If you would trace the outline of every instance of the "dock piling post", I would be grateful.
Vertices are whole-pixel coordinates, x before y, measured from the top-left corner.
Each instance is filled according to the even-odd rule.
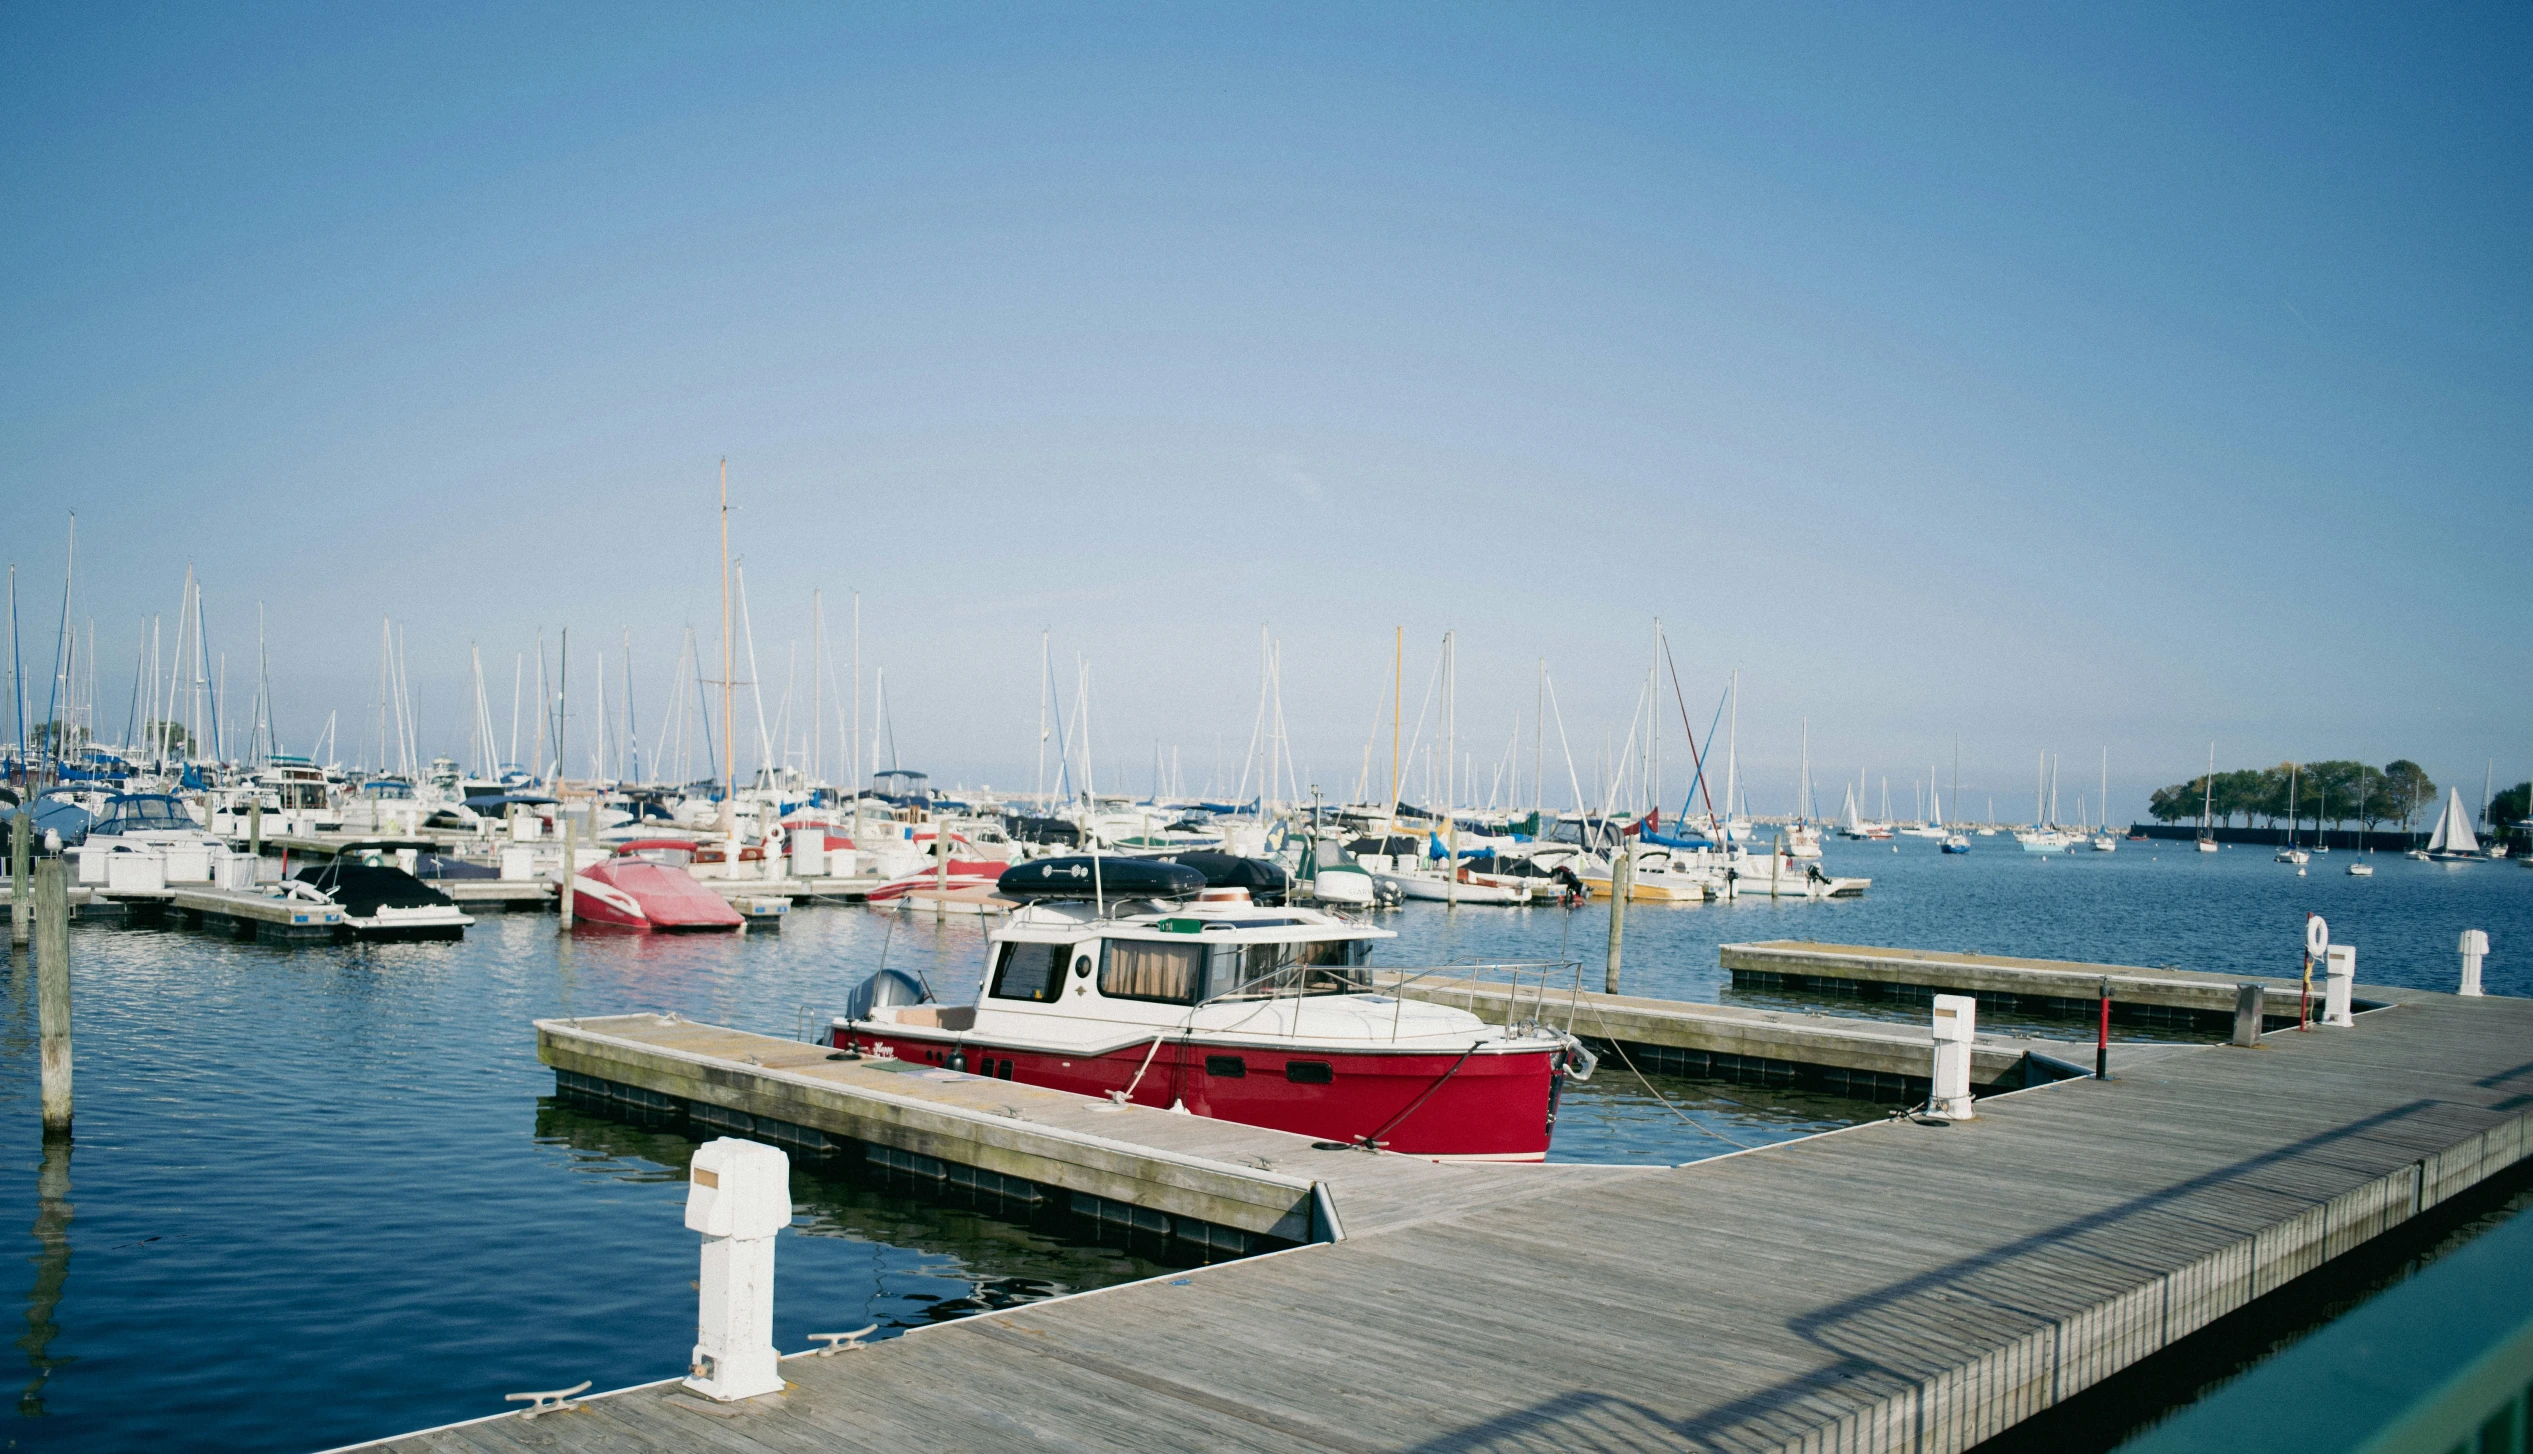
[[[562,841],[561,875],[557,887],[561,929],[568,931],[574,926],[573,886],[577,870],[577,837],[572,821],[558,801],[557,810],[559,835]]]
[[[250,854],[260,861],[262,838],[261,826],[263,813],[260,797],[250,799],[249,822]]]
[[[1625,911],[1632,892],[1633,857],[1622,834],[1613,853],[1611,872],[1611,913],[1605,979],[1605,993],[1617,994],[1620,988],[1622,942]]]
[[[2103,977],[2100,982],[2100,1009],[2096,1052],[2095,1080],[2109,1080],[2108,1057],[2111,1006],[2111,986],[2108,977]]]
[[[2354,947],[2343,944],[2332,944],[2326,951],[2323,1025],[2353,1028],[2352,993],[2354,970]]]
[[[1935,995],[1933,1002],[1934,1053],[1929,1113],[1948,1120],[1967,1120],[1975,1117],[1970,1084],[1972,1047],[1975,1037],[1976,998],[1962,995]]]
[[[66,860],[54,856],[36,867],[34,878],[35,922],[34,929],[40,1039],[42,1131],[47,1139],[70,1137],[73,1119],[71,1005],[67,943],[68,902]]]
[[[2458,944],[2461,961],[2460,984],[2457,993],[2463,996],[2479,997],[2484,994],[2481,982],[2482,961],[2489,947],[2487,933],[2479,929],[2468,929],[2461,932]]]
[[[29,942],[31,917],[30,880],[33,823],[28,804],[22,803],[12,817],[11,848],[11,939],[16,945]]]
[[[2237,1047],[2256,1048],[2259,1044],[2265,1018],[2265,986],[2255,981],[2238,985],[2233,1036],[2230,1043]]]
[[[780,1391],[784,1385],[772,1339],[775,1237],[792,1219],[787,1154],[766,1144],[724,1137],[698,1148],[692,1159],[684,1225],[702,1236],[697,1337],[685,1386],[715,1400],[732,1401]]]

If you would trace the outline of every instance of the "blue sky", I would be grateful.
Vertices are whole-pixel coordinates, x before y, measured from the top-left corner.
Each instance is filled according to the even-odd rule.
[[[1026,786],[1034,772],[1039,632],[1090,662],[1098,770],[1142,788],[1158,740],[1196,788],[1249,738],[1262,623],[1278,635],[1295,754],[1334,794],[1351,787],[1401,626],[1411,715],[1443,630],[1459,630],[1463,745],[1493,772],[1547,657],[1582,776],[1629,715],[1661,616],[1700,728],[1738,666],[1754,808],[1788,807],[1801,722],[1820,778],[1920,774],[1961,738],[1968,805],[2028,803],[2035,753],[2064,753],[2067,807],[2110,748],[2116,813],[2203,762],[2411,755],[2454,782],[2533,772],[2527,704],[2533,376],[2532,22],[2520,7],[2157,8],[771,7],[422,7],[15,8],[0,57],[0,462],[27,649],[47,662],[60,607],[62,510],[82,517],[73,615],[97,621],[99,716],[120,731],[144,617],[172,617],[191,560],[240,718],[257,601],[266,606],[281,735],[301,747],[336,709],[347,756],[375,704],[379,617],[400,621],[427,748],[463,746],[468,644],[482,647],[504,729],[513,656],[569,624],[579,699],[595,638],[632,636],[640,733],[656,736],[683,627],[717,627],[714,465],[727,455],[769,710],[814,590],[862,593],[865,664],[885,666],[900,753],[946,778]]]

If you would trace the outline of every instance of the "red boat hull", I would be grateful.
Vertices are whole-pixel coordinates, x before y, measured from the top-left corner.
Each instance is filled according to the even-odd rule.
[[[997,861],[968,861],[952,859],[946,879],[949,888],[955,889],[979,886],[992,887],[1010,865]],[[866,902],[885,902],[898,898],[911,891],[932,888],[942,877],[937,867],[928,867],[918,872],[874,887],[866,896]]]
[[[1085,1057],[910,1027],[866,1025],[832,1031],[831,1045],[869,1053],[884,1045],[905,1060],[1091,1096],[1134,1088],[1133,1103],[1162,1109],[1181,1103],[1194,1114],[1353,1144],[1373,1135],[1386,1150],[1417,1156],[1518,1161],[1540,1161],[1548,1150],[1562,1081],[1560,1046],[1515,1053],[1378,1053],[1164,1042],[1155,1053],[1149,1039],[1105,1056]]]
[[[725,900],[678,867],[639,860],[618,860],[583,869],[575,878],[573,907],[576,922],[644,931],[729,931],[741,927],[745,919]],[[612,892],[593,891],[584,884],[594,884]]]

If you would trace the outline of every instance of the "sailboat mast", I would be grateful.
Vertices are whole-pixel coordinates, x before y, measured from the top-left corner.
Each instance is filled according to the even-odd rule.
[[[1393,725],[1392,789],[1389,799],[1389,827],[1394,829],[1396,809],[1399,800],[1401,763],[1400,759],[1401,713],[1400,694],[1403,690],[1403,625],[1396,629],[1394,644]]]
[[[1738,711],[1738,672],[1736,668],[1730,676],[1728,689],[1731,703],[1728,733],[1727,777],[1725,799],[1725,811],[1728,822],[1737,811],[1737,733]]]
[[[720,494],[719,517],[721,553],[721,598],[723,741],[724,756],[723,793],[726,801],[735,790],[735,748],[734,645],[731,628],[731,585],[726,456],[719,464]]]

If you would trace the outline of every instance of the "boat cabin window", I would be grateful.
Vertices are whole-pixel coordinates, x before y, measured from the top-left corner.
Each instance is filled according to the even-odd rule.
[[[1276,995],[1365,993],[1371,988],[1368,969],[1363,966],[1367,945],[1360,940],[1321,940],[1283,943],[1213,946],[1209,990],[1215,998],[1249,998]]]
[[[1165,943],[1121,939],[1103,941],[1103,958],[1100,974],[1100,991],[1104,996],[1193,1005],[1202,990],[1207,946],[1196,943]]]
[[[1059,998],[1063,985],[1063,962],[1069,946],[1044,943],[1008,943],[1000,947],[1000,960],[992,983],[991,996],[1051,1004]]]

